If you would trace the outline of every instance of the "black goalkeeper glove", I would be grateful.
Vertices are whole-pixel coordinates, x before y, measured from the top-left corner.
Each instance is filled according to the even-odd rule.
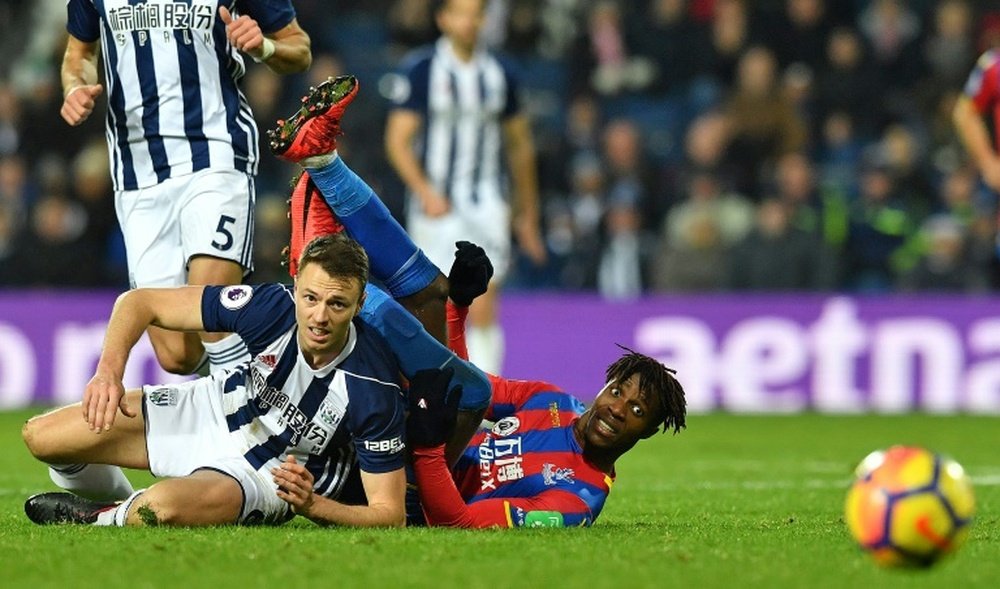
[[[476,244],[466,241],[457,241],[455,259],[448,276],[449,282],[449,296],[457,306],[468,307],[475,298],[486,292],[488,284],[494,273],[494,269],[484,249]]]
[[[443,369],[431,369],[418,371],[410,380],[409,397],[409,416],[407,422],[407,439],[411,447],[435,447],[444,444],[450,437],[456,421],[459,403],[462,395],[462,385],[457,385],[449,391],[448,386],[455,372],[451,367]]]

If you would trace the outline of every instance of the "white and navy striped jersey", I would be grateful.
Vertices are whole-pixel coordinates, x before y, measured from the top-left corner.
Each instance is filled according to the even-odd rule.
[[[341,496],[355,461],[362,471],[380,474],[404,467],[405,397],[397,383],[399,367],[385,340],[363,320],[355,317],[344,351],[328,365],[315,371],[303,358],[297,340],[292,287],[283,285],[206,286],[202,299],[202,317],[206,330],[238,333],[245,342],[253,360],[230,372],[224,381],[223,406],[229,431],[247,462],[266,475],[290,453],[315,476],[315,492],[334,498]]]
[[[67,0],[67,32],[83,42],[101,42],[108,104],[106,130],[115,190],[133,190],[155,185],[166,179],[208,168],[234,169],[256,174],[258,157],[258,131],[249,105],[238,84],[245,72],[244,58],[228,41],[218,11],[223,4],[236,14],[245,14],[256,20],[265,34],[276,32],[291,23],[295,16],[290,0]]]
[[[434,46],[417,51],[407,59],[404,66],[406,82],[394,101],[396,107],[415,111],[423,116],[424,122],[418,148],[421,154],[423,168],[431,184],[448,198],[456,210],[466,209],[491,199],[504,199],[504,168],[502,164],[502,121],[520,111],[517,85],[509,67],[485,50],[477,51],[471,61],[463,62],[456,56],[448,39],[443,36]]]

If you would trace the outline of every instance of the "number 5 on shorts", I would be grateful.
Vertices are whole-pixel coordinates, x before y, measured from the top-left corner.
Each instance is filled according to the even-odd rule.
[[[219,221],[216,231],[224,237],[224,241],[220,244],[217,239],[212,241],[211,245],[221,251],[226,251],[230,249],[234,242],[233,235],[227,227],[227,225],[234,223],[236,219],[227,215],[221,215]]]

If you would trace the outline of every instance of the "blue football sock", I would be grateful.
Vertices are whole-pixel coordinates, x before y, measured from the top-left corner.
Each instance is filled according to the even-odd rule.
[[[414,317],[385,292],[370,283],[366,288],[366,299],[360,314],[361,318],[384,337],[398,360],[403,374],[411,379],[419,370],[452,367],[455,372],[450,386],[462,385],[463,391],[459,409],[474,411],[486,408],[491,400],[491,391],[488,377],[476,366],[461,359],[431,336]]]
[[[350,236],[361,244],[368,254],[373,276],[383,283],[394,297],[405,297],[416,293],[428,286],[436,278],[440,271],[413,242],[370,187],[337,156],[328,166],[307,169],[311,178]]]

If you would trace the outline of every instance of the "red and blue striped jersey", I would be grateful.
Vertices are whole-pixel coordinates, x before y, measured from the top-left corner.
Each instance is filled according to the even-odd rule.
[[[587,462],[572,427],[585,409],[578,399],[545,382],[510,380],[490,375],[494,398],[486,417],[494,426],[475,435],[452,471],[454,484],[447,480],[442,448],[415,448],[414,455],[418,486],[428,524],[467,527],[576,526],[592,524],[601,512],[614,478]]]

